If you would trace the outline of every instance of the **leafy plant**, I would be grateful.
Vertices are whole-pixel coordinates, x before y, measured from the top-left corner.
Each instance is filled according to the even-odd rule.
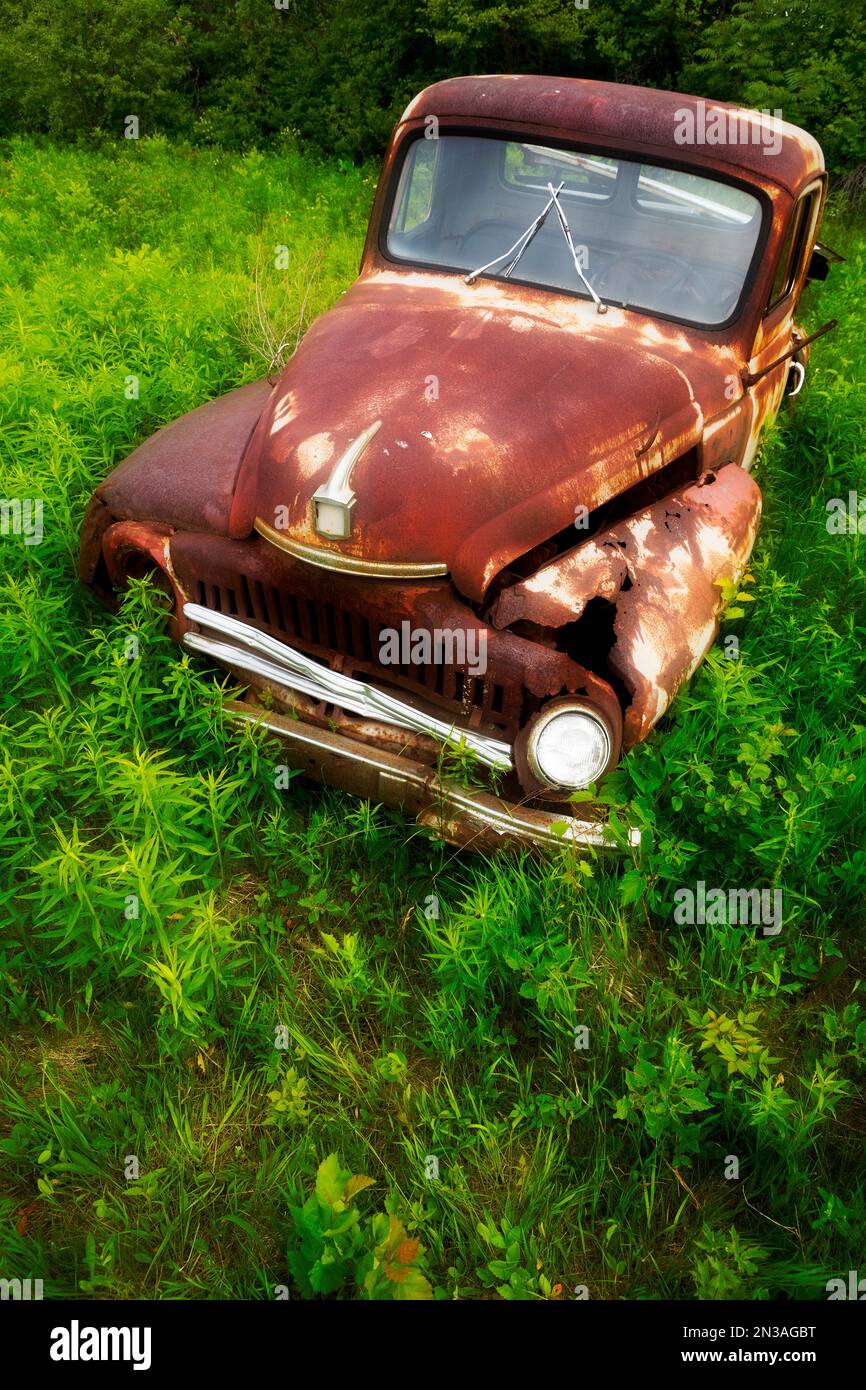
[[[542,1260],[534,1233],[504,1218],[497,1224],[488,1217],[477,1226],[478,1233],[494,1255],[478,1273],[483,1284],[494,1287],[501,1298],[510,1301],[521,1301],[535,1299],[549,1299],[554,1297],[554,1285],[542,1269]]]
[[[755,1077],[767,1074],[778,1059],[772,1059],[757,1034],[755,1024],[760,1017],[760,1010],[738,1010],[735,1019],[708,1008],[702,1017],[692,1016],[691,1022],[702,1038],[699,1051],[708,1053],[708,1062],[711,1073]]]
[[[288,1255],[289,1267],[304,1297],[341,1292],[368,1300],[416,1301],[433,1298],[432,1289],[422,1271],[424,1250],[417,1237],[410,1237],[388,1201],[385,1210],[363,1221],[353,1199],[373,1184],[373,1179],[344,1170],[337,1155],[332,1153],[318,1167],[314,1191],[302,1207],[290,1207],[295,1236]]]
[[[649,1138],[672,1148],[677,1161],[686,1161],[698,1153],[704,1124],[692,1117],[711,1111],[712,1104],[707,1094],[707,1080],[696,1071],[689,1046],[675,1033],[670,1032],[665,1039],[657,1063],[650,1060],[650,1049],[641,1044],[639,1059],[634,1068],[626,1073],[627,1093],[617,1101],[614,1112],[617,1120],[639,1119]]]
[[[308,1084],[305,1078],[299,1075],[295,1067],[289,1067],[280,1078],[280,1086],[267,1092],[272,1113],[268,1117],[268,1123],[278,1123],[286,1120],[289,1124],[305,1125],[309,1118],[309,1109],[307,1101]]]
[[[741,1237],[733,1226],[726,1232],[719,1232],[705,1224],[696,1242],[697,1255],[693,1267],[695,1295],[698,1299],[726,1300],[750,1297],[752,1282],[767,1258],[767,1252],[757,1244]]]

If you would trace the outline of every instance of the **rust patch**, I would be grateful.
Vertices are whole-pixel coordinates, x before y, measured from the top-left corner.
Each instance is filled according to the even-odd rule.
[[[492,625],[502,629],[523,620],[557,629],[580,618],[590,600],[599,596],[615,604],[615,642],[607,658],[611,672],[623,682],[632,697],[625,714],[623,743],[626,748],[644,738],[704,656],[717,635],[722,581],[736,581],[752,551],[760,514],[760,492],[754,480],[738,465],[728,465],[600,533],[500,595],[490,613]]]
[[[171,629],[174,639],[179,641],[187,626],[182,607],[189,597],[175,572],[170,553],[169,540],[172,533],[169,527],[122,520],[109,526],[103,537],[102,550],[111,584],[117,589],[123,589],[131,578],[140,578],[149,573],[155,573],[157,581],[172,601]]]

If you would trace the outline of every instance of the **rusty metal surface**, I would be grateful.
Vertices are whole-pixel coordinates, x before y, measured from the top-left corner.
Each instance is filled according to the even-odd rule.
[[[367,746],[385,750],[396,756],[408,757],[414,762],[433,768],[441,759],[442,747],[430,736],[373,719],[350,714],[331,704],[315,700],[300,692],[282,687],[276,687],[270,682],[245,672],[235,671],[239,685],[246,688],[245,703],[263,714],[277,713],[317,728],[341,734]],[[505,777],[499,785],[514,799],[520,799],[520,790],[515,778]]]
[[[706,417],[727,407],[726,380],[737,375],[742,361],[724,344],[710,347],[678,327],[613,308],[600,320],[589,303],[524,286],[488,282],[468,288],[458,276],[403,270],[375,272],[359,281],[310,329],[267,405],[240,475],[232,517],[239,535],[257,514],[297,543],[328,547],[312,527],[311,500],[346,447],[377,417],[384,423],[354,469],[355,535],[337,547],[341,553],[376,561],[445,562],[460,593],[479,601],[496,572],[573,521],[576,506],[592,509],[699,442]],[[635,453],[658,423],[657,439],[642,457]],[[436,377],[438,399],[425,399],[425,382]]]
[[[195,409],[156,432],[128,456],[99,488],[96,494],[116,518],[167,523],[177,527],[189,526],[197,530],[227,534],[229,514],[241,460],[253,429],[273,388],[266,379],[241,387]]]
[[[174,639],[179,641],[185,629],[183,606],[188,596],[179,582],[171,560],[170,546],[171,527],[131,521],[119,521],[108,527],[102,536],[102,555],[110,583],[115,590],[122,590],[131,578],[140,578],[146,575],[154,576],[160,588],[168,595],[172,603],[171,630]]]
[[[561,78],[532,75],[494,75],[451,78],[431,85],[416,96],[403,113],[400,124],[434,116],[441,122],[465,123],[494,122],[518,130],[532,129],[536,136],[583,138],[659,154],[677,151],[697,164],[760,175],[795,193],[810,176],[825,169],[820,144],[806,131],[788,122],[777,121],[782,144],[777,154],[768,154],[764,144],[723,142],[685,147],[676,143],[677,113],[685,110],[711,125],[715,112],[726,118],[722,131],[728,131],[728,113],[744,110],[731,104],[663,90],[575,78]]]
[[[760,492],[754,480],[736,465],[730,465],[604,531],[501,594],[490,615],[495,626],[505,627],[522,619],[557,629],[578,619],[591,599],[601,598],[615,605],[614,643],[607,658],[611,671],[621,679],[632,696],[624,714],[624,743],[627,748],[646,736],[682,684],[693,672],[715,638],[722,601],[721,582],[734,582],[740,575],[753,546],[760,515]]]

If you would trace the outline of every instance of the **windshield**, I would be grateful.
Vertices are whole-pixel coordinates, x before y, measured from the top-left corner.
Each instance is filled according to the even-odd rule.
[[[710,327],[726,322],[736,310],[756,247],[762,221],[759,199],[741,188],[703,175],[613,157],[478,136],[442,135],[437,139],[418,138],[410,147],[402,167],[387,236],[388,254],[413,263],[465,272],[471,284],[477,276],[512,279],[588,297],[587,280],[601,300]],[[556,216],[546,218],[532,235],[515,265],[504,257],[550,203],[551,187],[558,189],[583,277],[576,273],[574,258]]]

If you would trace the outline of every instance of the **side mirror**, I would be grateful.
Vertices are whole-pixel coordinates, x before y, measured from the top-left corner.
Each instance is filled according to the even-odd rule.
[[[806,273],[806,280],[811,281],[823,281],[827,278],[831,263],[843,262],[845,258],[820,242],[816,242],[810,258]]]

